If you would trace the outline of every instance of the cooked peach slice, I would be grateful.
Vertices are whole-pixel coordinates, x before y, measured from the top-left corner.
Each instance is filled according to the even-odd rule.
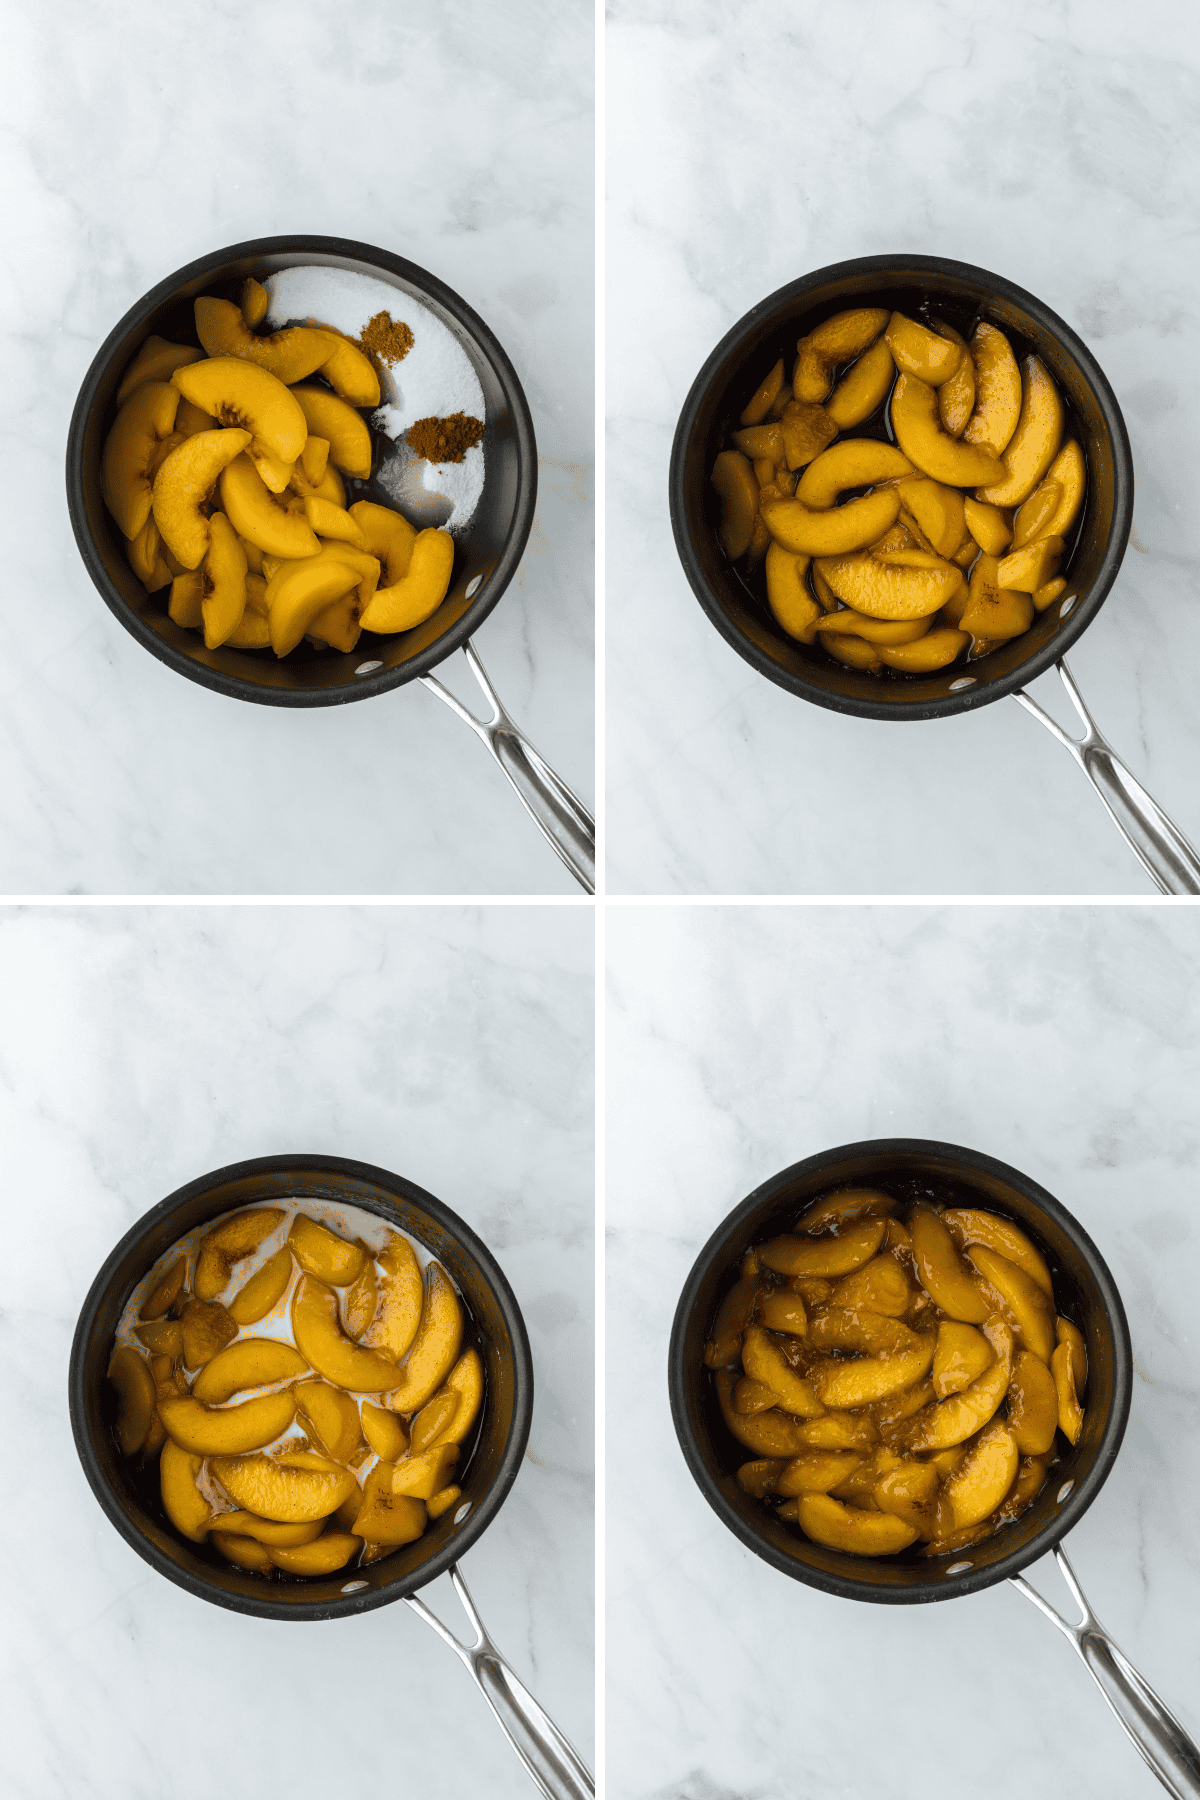
[[[912,1298],[912,1292],[908,1279],[894,1257],[878,1254],[870,1261],[836,1283],[831,1298],[831,1305],[849,1309],[860,1308],[889,1317],[900,1318],[907,1310]]]
[[[362,613],[362,629],[387,634],[410,630],[431,616],[441,604],[449,588],[454,562],[454,540],[448,532],[428,527],[416,535],[407,574],[377,591]]]
[[[319,540],[303,513],[290,513],[272,497],[249,456],[239,454],[223,471],[220,477],[221,504],[237,532],[265,553],[292,560],[316,555],[320,548]]]
[[[271,1257],[248,1280],[228,1304],[229,1313],[239,1327],[251,1325],[266,1317],[280,1301],[291,1279],[293,1263],[289,1249],[285,1246]]]
[[[744,1255],[738,1280],[728,1291],[719,1306],[704,1354],[706,1366],[713,1368],[726,1367],[740,1362],[741,1335],[752,1320],[761,1286],[757,1255],[753,1250]]]
[[[1015,1359],[1007,1400],[1007,1419],[1018,1448],[1023,1455],[1042,1456],[1051,1449],[1058,1423],[1058,1399],[1055,1381],[1048,1366],[1030,1351],[1021,1349]]]
[[[226,1559],[238,1567],[258,1573],[268,1573],[273,1566],[270,1555],[265,1547],[251,1537],[214,1530],[211,1534],[211,1542]]]
[[[820,511],[809,510],[797,498],[765,502],[761,508],[762,519],[773,538],[792,553],[831,558],[864,549],[886,531],[899,512],[899,496],[893,488],[879,488],[842,506]]]
[[[119,411],[106,439],[101,460],[101,482],[104,501],[126,539],[137,539],[151,514],[154,468],[158,448],[172,435],[179,391],[168,382],[148,381],[133,389]]]
[[[182,1359],[182,1325],[176,1320],[159,1320],[134,1328],[139,1339],[152,1353],[168,1355],[173,1361]]]
[[[946,1483],[946,1495],[952,1508],[955,1530],[962,1530],[978,1524],[996,1510],[1010,1489],[1017,1474],[1019,1459],[1018,1447],[1012,1432],[1000,1420],[993,1420],[983,1432],[977,1443],[970,1449],[961,1467]]]
[[[796,489],[796,498],[809,509],[833,508],[841,493],[848,489],[862,487],[912,474],[912,465],[905,456],[892,445],[869,439],[848,439],[825,450],[805,470]]]
[[[201,1456],[231,1455],[258,1449],[280,1435],[291,1422],[295,1412],[295,1400],[290,1390],[252,1398],[232,1406],[212,1410],[190,1395],[159,1399],[159,1415],[169,1435],[179,1447]],[[261,1510],[250,1505],[249,1510]]]
[[[1028,1236],[1013,1223],[983,1209],[967,1208],[947,1209],[940,1217],[959,1246],[964,1249],[972,1244],[981,1244],[997,1252],[1022,1269],[1052,1298],[1053,1292],[1051,1275],[1045,1261]]]
[[[1065,537],[1074,523],[1082,504],[1086,478],[1086,465],[1080,445],[1073,439],[1065,444],[1048,468],[1045,480],[1056,482],[1061,490],[1058,506],[1044,528],[1044,535]]]
[[[298,1383],[294,1389],[297,1413],[307,1426],[320,1447],[329,1458],[340,1464],[348,1463],[362,1442],[358,1407],[351,1395],[320,1379],[311,1379]]]
[[[460,1407],[460,1395],[443,1386],[420,1410],[411,1421],[410,1455],[417,1455],[441,1441],[446,1441],[451,1426]]]
[[[961,437],[974,409],[975,399],[975,373],[973,360],[965,341],[955,329],[940,322],[935,322],[934,329],[939,336],[958,346],[963,353],[955,371],[938,389],[938,403],[939,415],[943,429],[955,438]]]
[[[735,1385],[733,1393],[733,1405],[736,1412],[743,1416],[751,1416],[775,1407],[777,1397],[772,1390],[760,1382],[744,1376]]]
[[[217,1515],[221,1531],[226,1534],[248,1536],[269,1547],[292,1548],[310,1543],[320,1534],[324,1524],[323,1518],[299,1522],[276,1522],[242,1510]]]
[[[963,358],[961,343],[939,335],[927,327],[898,312],[892,312],[884,337],[899,370],[936,388],[951,378],[959,367]]]
[[[457,1395],[459,1404],[447,1423],[432,1440],[430,1448],[445,1443],[461,1444],[469,1432],[478,1414],[483,1399],[484,1379],[482,1363],[477,1351],[469,1347],[458,1359],[446,1379],[445,1390]]]
[[[1004,475],[1006,465],[988,451],[971,445],[966,439],[955,439],[943,430],[937,410],[937,389],[913,375],[901,374],[893,390],[890,406],[892,424],[900,449],[915,467],[934,480],[956,487],[978,486],[982,483],[999,481]],[[992,500],[991,493],[979,497]]]
[[[116,395],[116,404],[119,409],[137,388],[149,382],[167,384],[176,369],[199,360],[204,352],[194,347],[175,344],[151,334],[142,344],[133,360],[126,369]]]
[[[953,1522],[952,1510],[944,1495],[940,1493],[937,1475],[929,1464],[908,1461],[878,1476],[872,1488],[872,1498],[880,1512],[893,1514],[915,1530],[919,1537],[934,1539],[948,1531]]]
[[[417,534],[410,523],[399,513],[389,508],[365,501],[359,501],[349,508],[349,514],[363,534],[366,549],[382,563],[385,569],[383,586],[391,586],[407,575]]]
[[[784,442],[782,425],[777,421],[735,431],[731,435],[734,446],[755,464],[761,459],[769,461],[773,468],[784,460]],[[756,468],[756,478],[761,479]]]
[[[719,452],[715,460],[710,480],[721,502],[721,517],[718,533],[723,549],[732,562],[739,560],[749,548],[759,505],[759,491],[749,459],[736,449]]]
[[[743,1365],[748,1376],[770,1388],[776,1397],[776,1404],[782,1410],[802,1418],[818,1417],[825,1409],[811,1382],[799,1376],[777,1345],[761,1327],[751,1325],[745,1333],[742,1355]]]
[[[977,1282],[962,1263],[952,1237],[939,1215],[929,1205],[917,1204],[910,1215],[909,1226],[919,1279],[936,1304],[949,1318],[969,1323],[982,1323],[995,1309],[988,1304]]]
[[[1062,486],[1048,474],[1015,513],[1011,550],[1017,551],[1045,536],[1049,536],[1049,522],[1058,511],[1062,496]]]
[[[1066,580],[1060,577],[1048,582],[1036,590],[1032,596],[1035,610],[1039,612],[1046,610],[1065,590],[1067,585]]]
[[[318,1280],[336,1287],[349,1286],[361,1272],[369,1255],[361,1244],[350,1242],[323,1225],[303,1214],[297,1214],[288,1234],[288,1245],[303,1270]]]
[[[355,1534],[371,1542],[395,1546],[414,1541],[423,1533],[427,1519],[427,1510],[422,1500],[409,1494],[392,1492],[392,1478],[396,1465],[380,1462],[371,1472],[364,1485],[362,1505],[355,1520]]]
[[[990,1310],[1002,1312],[1014,1326],[1019,1342],[1048,1365],[1055,1345],[1054,1308],[1041,1287],[1025,1271],[996,1251],[977,1242],[967,1248],[966,1257],[982,1279],[983,1291]]]
[[[799,1419],[777,1409],[768,1410],[753,1416],[741,1416],[733,1406],[734,1376],[731,1370],[723,1368],[716,1372],[716,1387],[722,1414],[729,1429],[736,1440],[757,1455],[787,1459],[799,1453],[805,1446],[805,1441],[800,1435],[801,1424]]]
[[[1069,1321],[1058,1316],[1056,1320],[1057,1346],[1051,1358],[1051,1372],[1055,1383],[1058,1403],[1058,1424],[1072,1445],[1077,1444],[1082,1428],[1084,1415],[1080,1400],[1086,1386],[1086,1353],[1082,1333]]]
[[[914,643],[901,645],[879,645],[879,656],[886,665],[913,674],[934,672],[953,663],[970,642],[968,635],[960,630],[943,626],[931,630]]]
[[[962,1391],[983,1373],[993,1361],[993,1353],[984,1335],[973,1325],[951,1320],[939,1322],[932,1371],[933,1391],[939,1400]]]
[[[339,1321],[337,1295],[333,1288],[309,1275],[303,1275],[296,1288],[292,1303],[293,1334],[298,1348],[314,1370],[336,1386],[358,1393],[381,1392],[394,1386],[399,1372],[395,1362],[371,1350],[362,1348],[344,1334]]]
[[[266,372],[288,386],[317,371],[330,354],[327,336],[323,331],[305,326],[291,326],[267,336],[257,336],[251,330],[242,309],[232,302],[211,297],[199,297],[193,304],[197,333],[209,358],[216,360],[240,359]]]
[[[982,551],[972,568],[967,605],[961,610],[959,627],[979,639],[1002,641],[1022,635],[1032,621],[1034,609],[1029,595],[1003,585],[998,577],[1002,563]]]
[[[1007,1392],[1013,1359],[1013,1339],[1011,1328],[1001,1318],[993,1317],[985,1323],[985,1334],[995,1355],[992,1364],[965,1389],[940,1401],[917,1414],[906,1432],[908,1447],[915,1452],[947,1449],[968,1439],[992,1418]]]
[[[372,1450],[385,1462],[397,1461],[408,1449],[409,1439],[403,1423],[392,1413],[365,1400],[360,1405],[361,1429]]]
[[[807,1315],[802,1296],[788,1289],[775,1289],[762,1294],[757,1302],[756,1315],[759,1323],[767,1330],[797,1336],[806,1336],[808,1331]]]
[[[227,1285],[237,1262],[252,1254],[285,1217],[281,1208],[262,1207],[243,1210],[218,1225],[201,1240],[193,1289],[198,1300],[214,1301]]]
[[[204,1366],[191,1388],[194,1398],[209,1406],[219,1406],[239,1390],[261,1387],[308,1373],[308,1366],[303,1357],[291,1346],[276,1340],[254,1337],[242,1339],[223,1350]]]
[[[775,1272],[792,1276],[836,1278],[848,1274],[870,1260],[878,1251],[886,1230],[885,1219],[868,1218],[848,1225],[835,1236],[817,1240],[783,1235],[760,1247],[757,1253],[760,1264]]]
[[[873,344],[888,323],[887,309],[858,308],[843,311],[824,321],[797,343],[798,358],[793,381],[793,391],[797,401],[822,402],[829,395],[835,367],[859,356]]]
[[[737,1480],[742,1489],[753,1497],[760,1499],[775,1491],[775,1484],[786,1464],[777,1459],[760,1459],[740,1465],[737,1471]]]
[[[933,1405],[935,1398],[931,1379],[927,1378],[911,1387],[873,1404],[869,1411],[881,1438],[887,1446],[907,1447],[907,1422]]]
[[[318,371],[340,397],[354,407],[378,407],[381,396],[380,383],[374,366],[359,346],[339,332],[326,328],[321,329],[331,352]]]
[[[191,1541],[198,1542],[204,1538],[214,1516],[212,1507],[197,1485],[202,1466],[202,1457],[181,1448],[169,1437],[162,1447],[159,1469],[160,1489],[163,1506],[171,1522],[180,1533]]]
[[[374,1260],[368,1257],[361,1272],[345,1293],[342,1303],[343,1326],[348,1335],[356,1340],[361,1339],[375,1317],[379,1300],[379,1290]]]
[[[199,1300],[193,1297],[187,1300],[181,1312],[184,1365],[189,1368],[200,1368],[213,1359],[237,1334],[237,1325],[225,1307],[219,1303]]]
[[[446,1443],[427,1449],[416,1455],[410,1454],[392,1467],[391,1489],[392,1495],[407,1495],[424,1501],[448,1483],[459,1455],[458,1444]]]
[[[131,1456],[143,1447],[148,1436],[154,1415],[156,1398],[155,1382],[148,1363],[133,1348],[123,1347],[114,1351],[106,1375],[117,1391],[118,1405],[115,1433],[123,1455]]]
[[[825,410],[839,430],[847,430],[860,424],[879,408],[886,398],[896,372],[891,350],[885,338],[881,338],[856,360],[825,403]]]
[[[291,1452],[272,1457],[263,1455],[213,1456],[209,1470],[221,1487],[238,1506],[262,1518],[282,1522],[305,1522],[329,1516],[358,1488],[354,1474],[326,1458],[303,1452]]]
[[[426,1272],[426,1296],[419,1328],[411,1346],[400,1365],[400,1379],[388,1394],[386,1403],[391,1410],[406,1414],[413,1413],[426,1402],[443,1382],[458,1357],[463,1329],[462,1308],[450,1279],[438,1263],[431,1261]]]
[[[1056,384],[1039,358],[1030,355],[1022,363],[1022,402],[1018,422],[1004,453],[1005,477],[979,486],[977,498],[999,506],[1014,507],[1027,499],[1046,473],[1058,453],[1062,439],[1064,412]]]
[[[364,1547],[361,1537],[347,1533],[327,1531],[317,1539],[305,1545],[294,1548],[272,1548],[269,1552],[270,1560],[274,1566],[294,1575],[317,1576],[330,1574],[344,1567],[355,1554]]]
[[[1031,596],[1054,577],[1057,561],[1064,547],[1064,540],[1060,537],[1045,537],[1018,550],[1011,551],[998,563],[996,579],[1001,588],[1017,591]]]
[[[800,1433],[803,1443],[811,1448],[846,1450],[869,1449],[878,1442],[878,1432],[870,1415],[833,1411],[818,1419],[804,1422]]]
[[[1011,440],[1019,419],[1022,395],[1021,373],[1007,338],[999,329],[983,320],[976,327],[969,347],[975,371],[976,399],[974,410],[963,433],[965,443],[984,448],[997,457],[1002,457]]]
[[[139,1310],[139,1318],[143,1320],[155,1320],[164,1316],[175,1303],[185,1282],[187,1271],[187,1256],[179,1256],[155,1285]]]
[[[932,1364],[935,1340],[933,1334],[928,1334],[915,1349],[898,1351],[884,1356],[862,1356],[827,1367],[816,1379],[814,1384],[821,1401],[831,1409],[852,1410],[886,1398],[922,1380]]]
[[[1006,1497],[996,1517],[996,1523],[1007,1523],[1019,1516],[1028,1506],[1044,1486],[1049,1466],[1049,1456],[1036,1457],[1022,1456],[1016,1480]]]
[[[337,395],[313,386],[301,385],[290,390],[304,415],[307,433],[324,438],[329,443],[329,459],[348,476],[365,480],[371,475],[371,440],[367,425],[353,407]]]
[[[895,1554],[911,1545],[918,1537],[917,1530],[895,1515],[846,1505],[828,1495],[809,1494],[797,1498],[797,1520],[807,1537],[828,1547],[857,1555],[876,1556]]]
[[[884,621],[899,622],[932,617],[955,592],[961,580],[961,572],[951,564],[934,558],[930,566],[892,565],[873,555],[823,558],[815,567],[841,601],[855,612]],[[884,552],[885,556],[918,554],[914,552]]]
[[[740,421],[743,426],[754,426],[766,418],[783,387],[784,381],[784,363],[781,357],[755,392],[740,415]]]
[[[858,1309],[826,1305],[813,1310],[809,1325],[809,1340],[813,1349],[852,1350],[874,1355],[917,1350],[920,1341],[915,1333],[900,1320]]]
[[[822,608],[809,592],[805,580],[810,561],[808,556],[794,554],[772,540],[766,549],[765,574],[768,603],[776,620],[787,634],[801,642],[812,643],[818,622],[822,615]]]
[[[290,467],[302,452],[308,431],[302,407],[289,387],[265,369],[237,356],[214,357],[175,372],[171,380],[184,396],[227,427],[248,430],[252,437],[252,451],[275,459]]]
[[[899,492],[902,506],[914,519],[937,556],[948,560],[959,547],[967,531],[963,498],[957,489],[921,476],[912,476],[899,482]]]
[[[322,498],[310,496],[304,499],[304,515],[312,528],[321,538],[329,538],[347,542],[362,550],[368,549],[363,532],[349,512]]]
[[[795,400],[785,406],[780,421],[783,449],[782,459],[789,472],[802,468],[824,451],[837,435],[837,426],[822,406]]]
[[[244,430],[222,429],[197,433],[176,447],[160,466],[153,485],[153,512],[155,523],[167,547],[186,570],[198,569],[209,546],[209,522],[201,510],[225,469],[248,445],[252,435]]]
[[[883,1191],[867,1188],[849,1188],[821,1198],[802,1215],[795,1227],[795,1231],[811,1235],[826,1232],[833,1226],[839,1230],[845,1225],[859,1220],[885,1217],[895,1210],[896,1201]]]
[[[774,1490],[790,1498],[806,1493],[826,1493],[843,1481],[859,1467],[864,1458],[856,1451],[810,1449],[803,1451],[784,1465],[771,1481]]]

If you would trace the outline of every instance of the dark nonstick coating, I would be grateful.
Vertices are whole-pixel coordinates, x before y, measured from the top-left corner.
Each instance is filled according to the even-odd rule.
[[[1022,688],[1062,657],[1095,617],[1117,576],[1133,519],[1133,467],[1125,424],[1110,385],[1082,340],[1039,299],[989,271],[937,257],[878,256],[851,260],[816,271],[766,297],[737,323],[708,358],[690,390],[676,429],[670,465],[670,510],[678,554],[696,597],[722,636],[759,672],[799,697],[853,716],[892,720],[937,718],[972,710]],[[911,311],[931,298],[939,315],[962,328],[978,312],[1015,337],[1019,354],[1031,349],[1043,359],[1069,403],[1081,436],[1089,473],[1084,513],[1066,573],[1069,583],[1062,598],[1037,617],[1029,631],[972,665],[958,663],[929,676],[876,677],[837,664],[817,646],[808,647],[786,636],[725,556],[716,537],[718,506],[708,476],[743,405],[778,355],[790,370],[798,337],[843,308],[872,305]],[[1079,595],[1065,618],[1059,615],[1072,595]]]
[[[944,1600],[976,1592],[1012,1576],[1049,1552],[1086,1512],[1106,1478],[1120,1447],[1130,1407],[1132,1354],[1125,1312],[1111,1274],[1091,1238],[1058,1201],[1018,1171],[979,1152],[933,1140],[874,1140],[830,1150],[791,1166],[756,1189],[719,1226],[697,1258],[678,1303],[670,1342],[668,1379],[673,1420],[684,1456],[700,1490],[726,1526],[757,1555],[788,1576],[840,1597],[892,1605]],[[719,1412],[713,1379],[703,1363],[703,1345],[717,1305],[737,1275],[739,1259],[750,1244],[789,1228],[806,1203],[834,1187],[862,1185],[892,1187],[900,1181],[945,1201],[988,1208],[1014,1220],[1036,1241],[1051,1268],[1056,1296],[1083,1332],[1089,1357],[1085,1420],[1079,1443],[1061,1454],[1042,1492],[1020,1519],[991,1538],[928,1561],[858,1557],[814,1544],[740,1489],[734,1471],[749,1455],[730,1435]]]
[[[532,1358],[522,1315],[507,1281],[485,1245],[455,1213],[419,1186],[378,1167],[326,1156],[288,1155],[249,1160],[200,1177],[169,1196],[140,1219],[109,1255],[87,1294],[74,1335],[69,1368],[69,1407],[77,1451],[97,1501],[126,1542],[161,1574],[198,1598],[256,1617],[286,1620],[320,1620],[360,1613],[400,1599],[428,1583],[461,1557],[493,1520],[518,1472],[530,1430],[533,1400]],[[263,1581],[182,1540],[138,1492],[132,1461],[121,1456],[112,1431],[112,1398],[105,1376],[116,1326],[131,1292],[158,1258],[189,1230],[228,1210],[289,1197],[354,1205],[379,1215],[426,1246],[452,1275],[483,1338],[485,1402],[479,1436],[460,1483],[472,1511],[456,1525],[457,1506],[430,1523],[421,1539],[364,1568],[342,1569],[329,1578]],[[351,1594],[342,1591],[350,1583],[366,1583]]]
[[[213,252],[168,276],[131,308],[99,350],[84,380],[72,416],[65,459],[68,506],[78,548],[95,586],[120,622],[145,648],[178,672],[225,695],[264,704],[303,707],[346,703],[387,691],[428,672],[462,645],[495,607],[517,568],[531,528],[537,491],[537,455],[532,420],[520,382],[505,352],[482,319],[451,289],[420,267],[375,247],[337,238],[298,236],[256,240]],[[486,399],[486,484],[471,525],[458,539],[449,593],[432,617],[411,631],[390,636],[364,633],[351,655],[303,645],[282,661],[268,651],[207,650],[199,633],[175,625],[166,612],[165,591],[149,596],[127,563],[124,541],[101,497],[100,460],[122,374],[147,335],[198,345],[191,303],[202,293],[236,300],[246,277],[260,279],[303,262],[394,282],[401,314],[405,294],[415,296],[451,330],[474,366]],[[349,483],[352,498],[369,497],[394,506],[387,493]],[[377,661],[382,666],[359,675],[357,669]]]

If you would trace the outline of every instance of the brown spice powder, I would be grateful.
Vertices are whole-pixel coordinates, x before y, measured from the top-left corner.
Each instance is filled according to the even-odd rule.
[[[394,321],[388,312],[382,310],[371,318],[360,334],[358,344],[372,360],[390,365],[403,359],[411,350],[414,340],[413,332],[406,323]]]
[[[418,421],[406,432],[406,441],[417,456],[434,463],[460,463],[467,451],[482,440],[485,428],[480,421],[460,411],[446,418],[428,417]]]

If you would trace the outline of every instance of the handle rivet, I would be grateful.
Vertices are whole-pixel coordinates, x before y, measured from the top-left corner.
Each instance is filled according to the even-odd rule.
[[[452,1521],[457,1525],[462,1523],[469,1515],[472,1509],[472,1502],[466,1502],[456,1510]]]
[[[963,1560],[949,1566],[946,1573],[952,1575],[962,1573],[970,1570],[973,1566],[972,1560]]]
[[[467,585],[465,592],[465,597],[469,599],[473,597],[481,585],[482,577],[477,575]]]
[[[1067,618],[1078,603],[1079,595],[1072,595],[1065,598],[1062,602],[1059,609],[1059,616],[1060,620]]]
[[[958,692],[976,685],[977,678],[968,676],[956,680],[950,684],[949,692]]]
[[[344,1584],[340,1591],[344,1594],[348,1594],[360,1591],[367,1588],[369,1584],[364,1580],[355,1580]]]
[[[382,661],[378,660],[371,660],[363,663],[357,666],[354,671],[355,675],[361,677],[374,672],[383,666]]]
[[[1060,1504],[1068,1497],[1073,1490],[1075,1483],[1073,1479],[1063,1484],[1060,1488],[1057,1495],[1057,1502]]]

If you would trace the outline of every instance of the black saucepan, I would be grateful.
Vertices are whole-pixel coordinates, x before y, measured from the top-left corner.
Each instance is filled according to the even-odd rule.
[[[698,373],[679,417],[670,464],[670,509],[677,551],[698,602],[722,636],[754,669],[801,699],[857,717],[892,721],[950,718],[1013,694],[1070,748],[1148,873],[1164,892],[1200,892],[1200,858],[1100,736],[1064,663],[1065,653],[1094,619],[1116,579],[1128,543],[1133,511],[1133,467],[1126,428],[1110,384],[1081,338],[1039,299],[999,276],[973,266],[935,257],[888,255],[854,259],[815,271],[764,298],[725,335]],[[841,309],[870,305],[912,312],[927,299],[946,322],[968,330],[980,316],[1006,331],[1019,354],[1031,351],[1043,359],[1063,394],[1087,460],[1088,482],[1083,515],[1065,573],[1067,589],[1024,633],[970,666],[957,664],[931,675],[878,677],[838,664],[819,648],[797,643],[776,623],[763,599],[726,558],[717,537],[718,504],[708,477],[736,417],[777,356],[790,368],[798,338]],[[1087,728],[1081,740],[1070,738],[1023,692],[1028,682],[1056,666]]]
[[[1200,1751],[1103,1631],[1079,1589],[1060,1542],[1098,1495],[1121,1446],[1131,1399],[1132,1354],[1124,1307],[1109,1270],[1091,1238],[1060,1202],[1022,1173],[974,1150],[932,1141],[896,1138],[833,1148],[792,1166],[763,1183],[725,1218],[700,1252],[680,1296],[670,1340],[668,1380],[673,1419],[685,1460],[702,1493],[724,1524],[751,1550],[785,1576],[843,1598],[893,1605],[954,1599],[1010,1578],[1070,1637],[1138,1751],[1172,1791],[1191,1800],[1200,1795]],[[1045,1488],[1019,1520],[987,1539],[934,1559],[862,1558],[820,1546],[782,1522],[738,1485],[735,1469],[747,1458],[724,1424],[702,1350],[718,1304],[737,1276],[740,1257],[751,1244],[789,1228],[808,1203],[831,1188],[876,1185],[901,1196],[983,1207],[1014,1220],[1036,1241],[1051,1268],[1056,1293],[1085,1337],[1089,1362],[1085,1422],[1079,1442],[1054,1466]],[[1020,1572],[1052,1550],[1086,1616],[1079,1628],[1067,1624],[1025,1583]]]
[[[526,1329],[512,1289],[487,1247],[451,1209],[414,1183],[374,1166],[327,1156],[281,1155],[230,1165],[188,1183],[147,1212],[118,1243],[97,1274],[80,1312],[69,1362],[69,1406],[76,1447],[89,1483],[106,1516],[130,1546],[156,1571],[199,1599],[262,1619],[312,1621],[353,1615],[403,1599],[438,1631],[467,1664],[531,1777],[552,1800],[575,1800],[594,1791],[582,1762],[489,1640],[455,1565],[497,1514],[519,1471],[531,1425],[534,1371]],[[135,1468],[121,1456],[113,1434],[114,1400],[105,1377],[116,1327],[129,1296],[148,1270],[181,1236],[226,1211],[288,1198],[353,1205],[378,1215],[423,1244],[451,1274],[478,1331],[485,1370],[485,1402],[478,1438],[460,1479],[463,1495],[458,1507],[431,1522],[419,1540],[370,1565],[328,1577],[264,1581],[223,1562],[208,1546],[186,1543],[171,1527],[154,1493],[138,1485]],[[443,1572],[450,1573],[476,1631],[478,1642],[462,1646],[414,1595]]]

